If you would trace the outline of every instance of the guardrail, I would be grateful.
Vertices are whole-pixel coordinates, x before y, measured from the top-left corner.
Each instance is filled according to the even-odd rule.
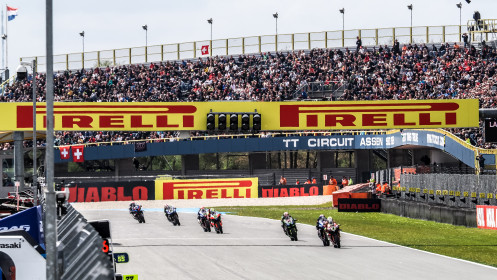
[[[447,25],[445,26],[427,26],[345,30],[301,33],[254,36],[213,40],[209,40],[136,47],[73,53],[54,55],[54,70],[63,70],[145,63],[153,61],[176,60],[223,55],[232,55],[279,51],[288,51],[318,48],[332,48],[350,46],[355,46],[356,36],[360,37],[364,46],[373,45],[392,45],[396,39],[402,44],[409,43],[433,43],[460,42],[464,25]],[[21,57],[20,61],[29,61],[36,60],[39,72],[44,72],[46,68],[46,58],[41,56]],[[209,55],[202,55],[202,46],[209,48]]]

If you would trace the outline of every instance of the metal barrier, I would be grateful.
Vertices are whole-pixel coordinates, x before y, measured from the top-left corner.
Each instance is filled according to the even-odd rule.
[[[307,50],[315,48],[332,48],[350,46],[355,46],[356,36],[360,37],[364,46],[373,45],[392,45],[396,39],[402,44],[413,43],[432,43],[461,42],[463,25],[448,25],[446,26],[426,26],[344,30],[288,34],[267,35],[211,40],[167,44],[96,51],[54,55],[54,70],[63,70],[110,66],[145,63],[153,61],[176,60],[223,55],[233,55],[280,51]],[[46,58],[41,56],[34,57],[21,57],[20,61],[29,61],[36,60],[38,67],[37,71],[46,72]],[[209,48],[209,55],[202,55],[202,46]]]
[[[58,240],[57,250],[59,254],[59,265],[58,270],[61,280],[68,279],[83,279],[106,280],[114,279],[114,270],[109,260],[109,257],[102,252],[102,239],[94,228],[88,224],[85,218],[70,205],[66,203],[67,213],[58,222],[57,226]]]
[[[401,174],[399,186],[393,187],[393,194],[400,199],[415,201],[461,208],[476,208],[476,205],[497,205],[496,197],[497,193],[497,181],[495,175],[450,174]]]

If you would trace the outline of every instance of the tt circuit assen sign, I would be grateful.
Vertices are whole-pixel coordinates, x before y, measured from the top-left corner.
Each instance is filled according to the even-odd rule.
[[[223,198],[258,198],[258,178],[241,178],[239,179],[210,179],[188,180],[156,180],[155,185],[155,200],[176,199],[200,199]]]
[[[341,129],[439,128],[450,127],[478,127],[478,100],[473,99],[465,100],[422,100],[331,102],[194,102],[120,103],[110,102],[54,103],[54,130],[75,131],[115,130],[124,131],[189,130],[206,130],[206,120],[208,112],[230,112],[239,113],[256,111],[261,114],[261,130],[307,130],[322,129],[326,130]],[[28,103],[0,103],[0,114],[4,119],[15,120],[0,123],[0,130],[15,131],[31,130],[33,125],[32,105]],[[40,103],[36,110],[37,130],[46,129],[46,103]]]

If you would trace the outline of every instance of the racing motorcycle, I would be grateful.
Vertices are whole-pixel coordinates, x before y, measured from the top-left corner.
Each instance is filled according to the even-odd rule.
[[[215,213],[215,214],[210,216],[211,224],[212,227],[214,227],[217,234],[221,233],[221,234],[223,233],[221,217],[221,213]]]
[[[340,242],[340,225],[335,223],[331,224],[328,224],[326,227],[326,233],[327,239],[329,239],[335,248],[339,248],[341,247]]]
[[[180,223],[179,218],[175,207],[172,207],[168,209],[165,208],[164,210],[166,218],[167,216],[168,221],[172,223],[174,226],[178,225],[179,227]]]
[[[139,221],[139,223],[145,223],[145,221],[144,214],[141,208],[141,206],[137,207],[139,208],[133,210],[132,213],[134,219]]]
[[[203,216],[201,217],[200,218],[200,224],[204,231],[205,232],[211,232],[211,227],[210,222],[207,216]]]
[[[321,240],[322,241],[324,246],[330,246],[330,241],[328,237],[327,231],[327,227],[328,223],[325,223],[321,226],[324,228],[318,229],[318,236]]]
[[[298,241],[297,234],[296,220],[291,217],[287,217],[289,218],[283,220],[284,230],[286,235],[290,237],[291,241]]]

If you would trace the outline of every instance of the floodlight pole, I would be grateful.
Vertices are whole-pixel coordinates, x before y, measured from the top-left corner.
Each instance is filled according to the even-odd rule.
[[[47,190],[45,196],[45,222],[44,220],[45,230],[46,260],[46,280],[58,280],[57,265],[57,235],[56,212],[56,200],[54,186],[54,128],[53,111],[54,91],[53,68],[53,0],[46,0],[46,89],[46,147],[46,160],[45,158],[46,186]]]
[[[32,60],[32,72],[33,78],[32,76],[33,100],[33,185],[34,201],[34,205],[37,206],[38,204],[38,199],[37,176],[37,144],[36,111],[36,100],[37,102],[36,93],[36,60]]]

